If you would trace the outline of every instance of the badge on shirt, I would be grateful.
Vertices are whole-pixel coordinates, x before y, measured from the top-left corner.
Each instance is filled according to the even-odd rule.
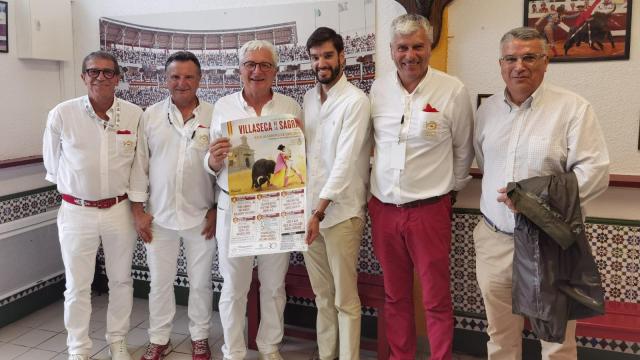
[[[390,151],[390,161],[391,159],[390,167],[393,169],[403,170],[405,166],[406,142],[403,141],[398,143],[394,142],[392,143]]]
[[[429,138],[430,137],[435,137],[437,134],[438,127],[438,123],[434,121],[427,121],[429,122],[425,122],[425,130],[424,128],[425,133],[425,137]]]
[[[208,147],[209,143],[209,128],[205,128],[204,126],[200,126],[195,130],[194,139],[195,143],[194,146],[200,149],[204,149]]]
[[[135,150],[136,141],[135,134],[134,136],[130,130],[123,129],[125,130],[118,130],[116,133],[116,142],[118,145],[118,154],[129,155],[133,154]]]

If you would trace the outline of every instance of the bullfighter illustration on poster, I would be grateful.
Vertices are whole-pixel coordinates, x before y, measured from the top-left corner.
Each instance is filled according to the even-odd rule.
[[[293,115],[274,115],[228,121],[226,128],[226,136],[231,140],[232,148],[228,156],[228,179],[232,215],[229,255],[233,257],[295,251],[306,251],[307,246],[304,241],[305,229],[306,158],[304,136]]]

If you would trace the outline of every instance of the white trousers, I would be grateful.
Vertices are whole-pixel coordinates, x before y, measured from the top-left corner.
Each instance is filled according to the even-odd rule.
[[[90,208],[74,205],[63,201],[59,210],[57,220],[61,252],[65,268],[66,286],[64,308],[64,320],[67,333],[68,354],[90,354],[92,343],[88,335],[91,312],[91,285],[95,268],[96,253],[101,242],[103,246],[109,290],[109,300],[106,318],[106,341],[110,343],[124,339],[129,330],[133,291],[131,273],[132,258],[137,235],[134,226],[129,201],[126,200],[107,209]]]
[[[208,339],[209,333],[209,325],[212,314],[212,264],[216,246],[215,239],[206,240],[201,232],[205,224],[204,218],[202,223],[195,227],[181,231],[168,229],[155,224],[152,225],[153,241],[145,244],[151,279],[149,298],[149,307],[150,317],[148,330],[150,342],[163,345],[169,341],[173,321],[176,309],[174,286],[174,282],[177,271],[177,261],[179,253],[181,236],[184,244],[189,285],[188,312],[189,320],[189,329],[192,340]]]
[[[251,283],[254,260],[252,256],[245,257],[229,258],[228,253],[229,234],[231,219],[230,215],[229,196],[221,191],[218,201],[218,206],[216,236],[218,240],[220,271],[224,280],[219,307],[225,342],[222,348],[223,355],[227,359],[239,360],[244,358],[247,352],[244,334],[245,332],[247,296]],[[283,314],[286,303],[286,298],[284,280],[289,264],[289,253],[257,255],[258,271],[260,283],[260,304],[261,318],[256,340],[258,348],[261,353],[270,353],[278,350],[278,346],[282,339],[284,331],[284,321]]]
[[[489,360],[518,360],[522,358],[522,331],[524,327],[524,317],[512,313],[512,271],[514,244],[513,236],[492,231],[482,219],[475,229],[473,234],[476,253],[476,272],[479,286],[483,297],[488,323],[487,331],[490,339],[487,345]],[[542,353],[542,360],[573,360],[577,359],[577,353],[575,335],[576,321],[568,321],[564,344],[560,344],[541,341]]]

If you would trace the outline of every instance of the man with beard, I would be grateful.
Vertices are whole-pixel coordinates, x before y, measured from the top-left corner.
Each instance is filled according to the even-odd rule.
[[[317,318],[317,339],[320,359],[359,359],[361,307],[357,287],[357,262],[364,225],[370,151],[370,107],[368,99],[362,91],[350,83],[343,71],[345,64],[344,46],[342,37],[330,28],[320,27],[313,32],[307,41],[306,46],[318,84],[306,93],[304,99],[304,129],[308,152],[309,186],[307,203],[313,210],[308,222],[306,240],[310,247],[304,256],[318,311]]]
[[[394,19],[391,25],[391,55],[396,67],[395,71],[377,78],[372,87],[370,98],[371,102],[375,147],[375,156],[371,177],[371,197],[369,204],[374,250],[384,273],[386,332],[391,352],[391,359],[415,359],[416,337],[414,320],[413,287],[414,267],[420,282],[432,360],[452,359],[453,319],[449,272],[449,259],[451,236],[452,196],[470,180],[469,169],[474,156],[472,144],[473,117],[470,99],[464,86],[458,79],[429,67],[432,39],[432,29],[427,19],[417,14],[407,14]]]
[[[214,178],[201,167],[209,142],[209,126],[213,110],[212,105],[198,98],[197,93],[201,77],[200,63],[192,52],[179,51],[172,54],[165,63],[166,84],[170,94],[168,98],[149,107],[142,116],[135,159],[131,177],[131,189],[130,194],[136,229],[145,244],[151,280],[149,299],[149,343],[140,360],[158,360],[171,351],[170,338],[173,320],[176,310],[173,284],[175,279],[181,239],[184,244],[189,282],[188,312],[193,360],[209,360],[211,355],[208,343],[212,297],[211,267],[215,251],[215,240],[212,239],[215,231],[216,213],[214,201]],[[147,211],[142,207],[147,201]]]
[[[115,90],[120,78],[120,69],[115,57],[108,52],[98,51],[88,54],[83,61],[81,77],[88,91],[88,95],[63,102],[50,111],[45,129],[43,143],[43,158],[46,171],[46,179],[56,184],[63,200],[58,213],[58,229],[60,245],[65,271],[66,284],[64,314],[69,360],[88,360],[92,347],[92,342],[89,336],[89,326],[91,315],[91,289],[98,247],[102,243],[109,289],[109,300],[106,316],[106,337],[113,360],[131,360],[125,337],[129,330],[133,298],[133,282],[131,276],[131,263],[135,245],[136,235],[128,199],[130,172],[134,157],[138,124],[142,110],[136,105],[115,97]]]
[[[277,72],[278,56],[276,49],[270,42],[262,40],[253,40],[244,44],[239,50],[240,74],[243,85],[242,90],[219,99],[215,104],[210,133],[213,140],[204,161],[205,169],[216,176],[219,189],[216,237],[218,241],[220,270],[224,280],[219,306],[225,342],[222,348],[224,359],[243,360],[247,351],[244,337],[247,297],[250,286],[254,261],[254,256],[232,257],[228,255],[231,218],[230,198],[228,188],[228,164],[226,160],[231,147],[229,139],[222,136],[222,128],[229,121],[251,117],[281,114],[290,114],[299,119],[301,111],[299,105],[292,98],[272,91],[272,85]],[[272,360],[283,360],[278,349],[284,333],[284,320],[283,315],[286,299],[284,280],[289,264],[289,253],[257,255],[258,272],[260,284],[260,302],[261,318],[256,340],[259,352],[259,359]]]

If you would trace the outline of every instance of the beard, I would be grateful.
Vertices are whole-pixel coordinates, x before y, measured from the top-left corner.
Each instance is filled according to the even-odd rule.
[[[331,67],[331,76],[327,78],[320,78],[317,70],[313,69],[314,74],[315,74],[317,81],[323,84],[329,84],[333,82],[340,74],[341,69],[341,65],[336,66],[338,67]]]

